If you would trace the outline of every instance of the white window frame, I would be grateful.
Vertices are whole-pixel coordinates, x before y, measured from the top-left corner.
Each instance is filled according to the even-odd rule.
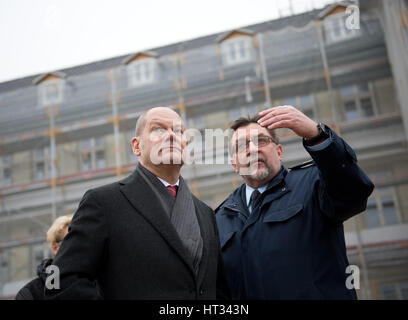
[[[101,169],[106,168],[107,162],[107,156],[105,148],[106,144],[104,137],[94,137],[90,138],[81,140],[78,144],[79,150],[79,155],[80,171],[85,172],[97,169]],[[97,154],[100,150],[104,152],[104,166],[99,166],[97,162]],[[84,160],[83,156],[86,152],[90,157],[90,168],[85,170],[84,166]],[[82,144],[89,141],[89,148],[84,148]],[[103,141],[103,145],[98,145],[96,141],[100,139],[104,140]]]
[[[366,217],[364,216],[365,222],[364,220],[364,224],[368,230],[373,228],[387,226],[391,225],[386,223],[384,214],[382,197],[390,197],[392,198],[397,217],[397,223],[395,224],[400,224],[402,220],[401,213],[395,189],[394,187],[388,187],[384,190],[376,188],[373,192],[373,194],[368,198],[371,199],[375,198],[376,208],[376,209],[379,215],[380,224],[379,226],[369,227],[367,226]]]
[[[341,13],[335,14],[327,17],[324,21],[324,27],[326,39],[327,43],[332,43],[344,41],[355,37],[359,36],[361,30],[347,30],[346,23],[346,19],[349,17],[343,12]],[[335,26],[339,28],[339,35],[334,32]]]
[[[130,62],[127,66],[128,81],[129,87],[137,87],[145,85],[154,83],[156,80],[157,58],[146,58],[144,59],[138,60]],[[139,80],[136,77],[136,72],[138,67],[139,68],[140,76]],[[149,71],[148,75],[147,77],[146,69]]]
[[[339,89],[339,91],[342,103],[342,107],[343,117],[344,121],[349,122],[358,121],[362,119],[366,119],[370,117],[365,116],[362,110],[361,100],[366,98],[370,98],[372,107],[373,114],[371,117],[374,117],[378,115],[377,107],[374,92],[373,84],[370,82],[367,84],[368,88],[368,92],[364,93],[359,92],[358,88],[359,84],[355,84],[343,87]],[[356,119],[348,120],[346,116],[347,112],[345,104],[350,101],[354,101],[358,114],[358,118]],[[345,88],[348,87],[352,87],[353,94],[347,97],[341,94],[341,89]]]
[[[48,106],[57,104],[62,103],[63,99],[64,85],[64,80],[60,79],[51,79],[53,80],[49,80],[45,81],[39,85],[39,89],[40,103],[43,106]],[[50,88],[53,87],[56,91],[56,97],[52,98],[49,97],[48,92],[49,88]]]
[[[226,40],[221,43],[221,47],[224,65],[227,66],[231,66],[240,64],[248,62],[252,60],[252,56],[253,42],[251,36],[242,36],[233,38]],[[242,44],[244,49],[244,56],[242,56],[241,52]],[[231,48],[234,53],[235,57],[233,59],[231,53]]]
[[[2,184],[0,187],[2,187],[9,186],[13,184],[12,173],[13,172],[12,167],[12,156],[10,155],[5,155],[0,158],[1,178]],[[10,171],[10,180],[5,181],[5,171],[8,170]],[[4,159],[8,159],[7,161]]]
[[[33,180],[44,180],[49,178],[50,176],[51,169],[50,156],[50,151],[49,147],[44,147],[42,148],[38,148],[33,150],[33,154],[32,159],[33,159],[32,176]],[[42,177],[38,177],[37,174],[37,164],[41,164],[42,163],[44,167],[44,176]],[[40,150],[43,152],[41,156],[37,155],[37,151],[41,151]]]

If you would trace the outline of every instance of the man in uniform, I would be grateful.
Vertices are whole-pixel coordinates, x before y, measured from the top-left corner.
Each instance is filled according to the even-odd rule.
[[[235,121],[231,127],[234,131],[231,142],[232,164],[237,172],[241,175],[245,183],[235,190],[216,210],[216,216],[227,277],[233,299],[357,299],[355,290],[346,285],[348,262],[344,237],[343,222],[349,218],[365,210],[367,199],[375,187],[357,164],[356,155],[350,146],[332,130],[323,124],[318,124],[292,106],[280,106],[263,111],[255,118],[241,118]],[[281,163],[283,150],[273,130],[278,128],[289,128],[303,139],[303,146],[314,160],[287,170]]]

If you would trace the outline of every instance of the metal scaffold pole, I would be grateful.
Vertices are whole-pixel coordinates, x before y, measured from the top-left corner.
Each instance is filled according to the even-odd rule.
[[[116,173],[118,178],[122,175],[121,169],[120,144],[119,135],[119,124],[118,109],[117,100],[116,77],[116,70],[118,69],[111,69],[110,73],[111,87],[112,103],[113,125],[114,133],[115,155]]]
[[[49,106],[50,132],[50,154],[51,176],[51,194],[52,216],[52,221],[56,220],[57,215],[56,200],[56,184],[57,180],[56,167],[56,142],[55,140],[56,136],[55,123],[54,106]]]
[[[364,294],[366,298],[366,299],[371,300],[372,298],[369,282],[368,277],[368,271],[365,257],[362,245],[362,242],[360,230],[357,223],[357,219],[355,216],[353,220],[357,241],[357,247],[359,255],[360,262],[361,264],[364,283]]]
[[[268,108],[272,107],[271,97],[269,87],[269,81],[267,72],[267,68],[265,60],[264,48],[263,43],[263,38],[262,34],[259,33],[257,37],[258,37],[260,56],[261,65],[262,71],[264,88],[265,96],[265,102],[266,106],[264,107]]]
[[[322,59],[324,70],[325,80],[327,85],[327,89],[329,94],[330,103],[331,111],[332,109],[333,120],[335,123],[337,133],[339,133],[339,129],[336,109],[335,106],[335,102],[334,98],[332,85],[330,71],[326,52],[324,42],[321,21],[316,21],[316,25],[318,36],[320,51]]]

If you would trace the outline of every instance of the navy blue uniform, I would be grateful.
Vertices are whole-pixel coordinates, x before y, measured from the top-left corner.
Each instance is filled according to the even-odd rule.
[[[343,222],[349,218],[365,210],[368,196],[372,193],[374,186],[370,180],[358,166],[355,153],[346,142],[330,130],[330,136],[322,148],[305,147],[313,159],[309,164],[292,168],[288,170],[282,166],[280,171],[268,184],[261,196],[260,205],[249,214],[246,202],[246,183],[236,189],[216,211],[216,217],[224,261],[231,293],[234,299],[357,299],[355,290],[346,288],[348,262],[344,237]]]

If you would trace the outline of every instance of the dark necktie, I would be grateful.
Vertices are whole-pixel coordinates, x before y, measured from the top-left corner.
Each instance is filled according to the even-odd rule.
[[[261,194],[258,190],[255,189],[252,193],[250,199],[248,206],[250,213],[259,205],[259,202]]]
[[[167,188],[173,196],[175,198],[176,198],[177,192],[177,186],[174,186],[168,185]]]

